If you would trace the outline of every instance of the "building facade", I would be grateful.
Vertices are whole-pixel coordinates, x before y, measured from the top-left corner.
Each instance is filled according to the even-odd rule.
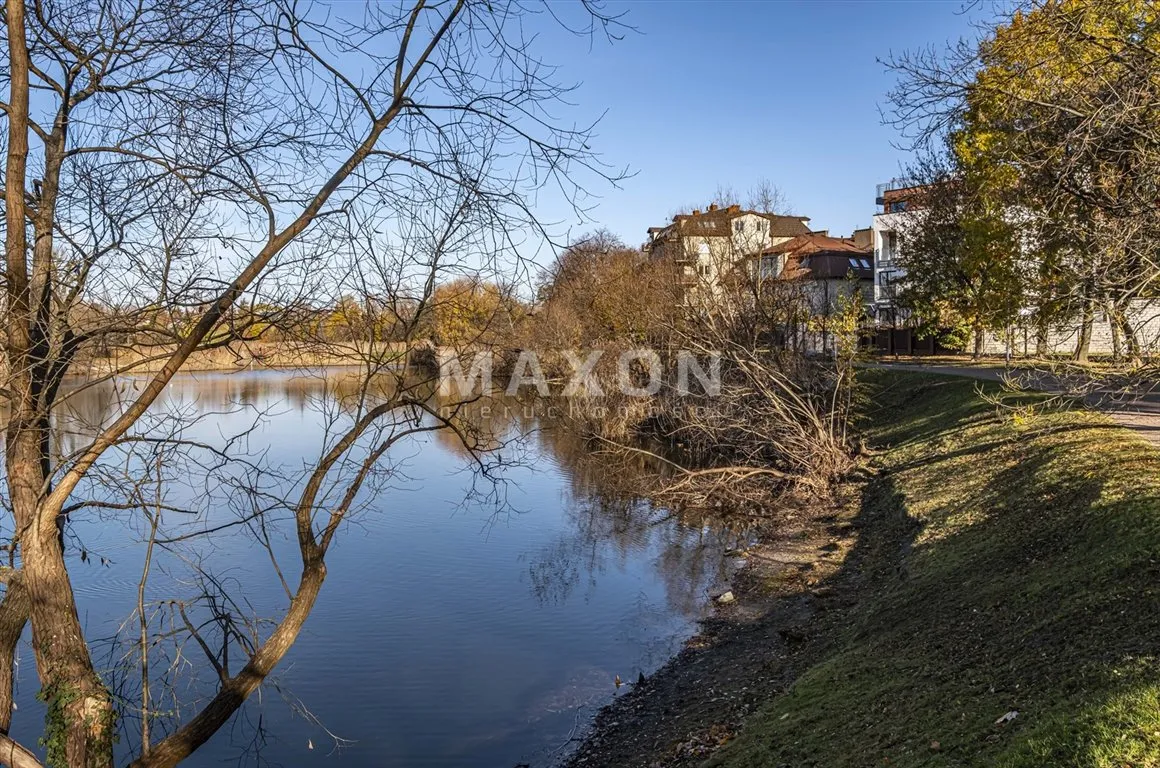
[[[908,226],[914,226],[917,217],[921,215],[921,210],[912,205],[920,187],[905,179],[897,179],[878,185],[876,196],[876,212],[872,220],[871,235],[874,268],[873,277],[873,298],[869,305],[871,314],[876,324],[882,326],[897,326],[907,319],[905,311],[898,306],[899,293],[905,278],[905,272],[899,262],[902,239],[901,234]]]
[[[651,258],[672,259],[680,268],[680,276],[690,298],[697,296],[704,298],[719,295],[724,281],[738,269],[750,269],[763,251],[798,236],[808,234],[808,217],[770,214],[743,209],[736,205],[721,207],[714,204],[704,211],[695,210],[688,214],[677,214],[666,227],[653,227],[648,230],[648,240],[641,248]]]

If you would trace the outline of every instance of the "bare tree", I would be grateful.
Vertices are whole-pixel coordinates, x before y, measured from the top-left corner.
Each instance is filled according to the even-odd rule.
[[[862,308],[859,291],[850,291],[837,311],[815,306],[797,269],[774,274],[761,268],[761,244],[735,237],[732,225],[722,227],[707,255],[718,262],[712,279],[689,268],[698,251],[677,240],[654,246],[648,261],[631,252],[580,247],[566,251],[548,277],[532,331],[568,348],[603,351],[590,370],[597,391],[570,392],[569,416],[580,430],[623,459],[647,459],[649,494],[681,510],[721,510],[736,514],[765,514],[774,498],[791,491],[805,498],[823,497],[851,464],[851,448],[847,427],[853,396],[853,357],[857,349],[857,320]],[[617,353],[638,351],[645,346],[658,363],[648,371],[628,369],[638,385],[653,384],[653,395],[624,392]],[[840,353],[836,359],[814,359],[808,339],[820,312],[825,314]],[[678,375],[682,357],[688,366],[690,357],[700,366],[720,371],[720,389],[707,390]]]
[[[743,194],[730,184],[718,184],[711,202],[721,207],[738,206],[761,213],[784,215],[792,215],[794,211],[788,195],[778,185],[768,178],[764,178],[750,186]],[[699,208],[701,204],[677,207],[669,214],[684,213]]]
[[[4,170],[6,487],[13,528],[0,626],[0,761],[19,767],[39,764],[31,752],[6,736],[12,713],[11,660],[24,622],[31,621],[38,676],[49,709],[48,760],[75,768],[111,765],[116,705],[94,667],[65,562],[64,523],[96,500],[85,497],[109,452],[151,440],[141,422],[194,352],[254,337],[259,329],[309,307],[316,280],[330,269],[365,278],[352,264],[385,248],[384,233],[392,232],[405,259],[381,261],[374,293],[390,302],[406,293],[414,323],[447,261],[466,237],[490,262],[517,256],[521,234],[543,235],[529,205],[529,192],[550,183],[578,207],[583,201],[582,177],[616,178],[591,155],[587,128],[560,127],[544,109],[567,92],[540,60],[523,22],[535,12],[560,18],[562,10],[514,1],[480,3],[464,0],[329,7],[274,0],[215,2],[180,0],[147,6],[118,0],[5,1],[6,166]],[[372,399],[368,383],[351,418],[336,430],[290,509],[297,529],[301,571],[284,615],[261,639],[244,646],[244,665],[219,670],[217,691],[200,711],[152,745],[147,730],[134,766],[175,765],[190,754],[229,719],[283,657],[310,612],[325,577],[325,554],[366,477],[401,434],[433,426],[413,417],[428,406],[409,388]],[[58,456],[50,451],[53,414],[63,400],[62,381],[81,364],[101,360],[104,379],[156,367],[87,441]],[[563,26],[588,34],[605,32],[615,20],[588,2]],[[368,377],[388,363],[386,348],[371,347],[364,360]],[[321,494],[343,465],[346,491]],[[152,509],[147,499],[112,501],[127,510]],[[132,350],[130,360],[108,354],[111,347]],[[428,202],[430,216],[410,204]]]
[[[763,213],[768,213],[782,215],[790,215],[794,213],[792,205],[787,194],[777,185],[766,177],[753,185],[748,191],[745,205],[750,209]]]

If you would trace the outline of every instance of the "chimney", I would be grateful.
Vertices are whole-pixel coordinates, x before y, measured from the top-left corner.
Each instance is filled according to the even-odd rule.
[[[698,209],[693,209],[692,214],[694,216],[698,216],[702,212]]]
[[[740,205],[730,205],[727,210],[730,213],[740,213]]]
[[[710,212],[714,212],[718,210],[718,205],[715,203],[711,203],[708,208],[709,213]]]

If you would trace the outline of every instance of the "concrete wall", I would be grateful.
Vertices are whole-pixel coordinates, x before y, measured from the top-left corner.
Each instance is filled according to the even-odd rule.
[[[1129,321],[1144,352],[1154,355],[1160,353],[1160,300],[1141,300],[1134,301],[1129,311]],[[1014,330],[1013,339],[1009,339],[1002,334],[990,334],[986,340],[985,351],[989,354],[1006,354],[1010,342],[1012,355],[1033,355],[1036,350],[1036,333],[1034,328],[1020,323]],[[1105,312],[1097,312],[1094,319],[1089,353],[1096,355],[1110,355],[1114,351],[1112,326]],[[1069,355],[1074,352],[1078,341],[1079,320],[1067,325],[1051,329],[1048,336],[1048,350],[1050,354]]]

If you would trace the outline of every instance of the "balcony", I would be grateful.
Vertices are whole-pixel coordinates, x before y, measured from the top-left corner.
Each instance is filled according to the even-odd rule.
[[[920,185],[915,179],[899,177],[886,182],[876,185],[876,206],[884,206],[886,202],[886,193],[892,191],[909,189]]]

